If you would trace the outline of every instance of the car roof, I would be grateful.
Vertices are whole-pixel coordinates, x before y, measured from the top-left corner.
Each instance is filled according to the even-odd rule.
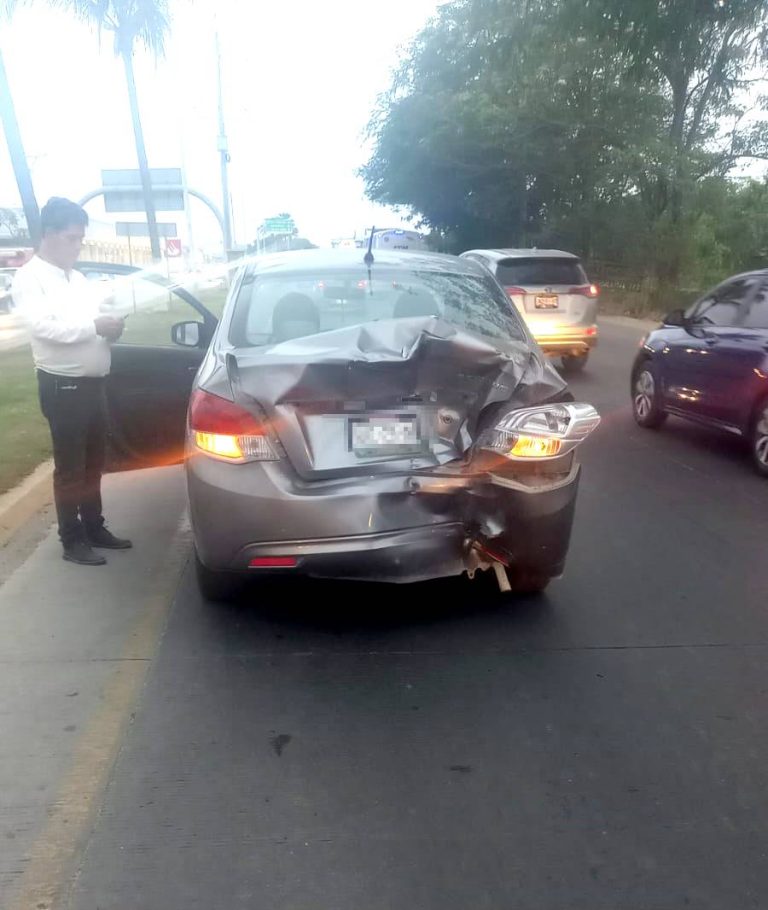
[[[517,258],[526,259],[534,259],[538,258],[545,259],[557,258],[573,260],[579,260],[578,255],[564,251],[553,249],[521,248],[509,248],[505,249],[477,249],[467,251],[461,255],[463,257],[473,253],[482,255],[497,262],[504,259],[513,259]]]
[[[715,285],[713,289],[727,283],[738,279],[742,279],[760,277],[768,277],[768,268],[763,268],[740,273],[736,273],[725,278],[724,278]]]
[[[365,268],[364,258],[366,251],[362,249],[318,249],[271,254],[255,257],[246,267],[249,274],[272,274],[353,269],[357,267]],[[371,267],[374,276],[377,268],[427,271],[486,277],[488,272],[478,263],[450,255],[412,251],[373,250],[374,261]]]

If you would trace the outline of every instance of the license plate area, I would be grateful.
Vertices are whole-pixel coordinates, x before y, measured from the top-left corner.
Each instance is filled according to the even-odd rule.
[[[559,305],[559,299],[558,295],[539,295],[535,297],[535,309],[557,309]]]
[[[365,458],[400,455],[418,454],[423,451],[424,441],[418,416],[414,414],[399,414],[395,415],[380,415],[348,418],[348,447],[357,457]]]

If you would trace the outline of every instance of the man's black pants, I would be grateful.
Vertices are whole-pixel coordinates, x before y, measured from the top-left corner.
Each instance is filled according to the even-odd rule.
[[[38,371],[39,397],[43,414],[49,422],[53,444],[54,466],[54,495],[61,541],[65,546],[84,537],[88,530],[103,526],[101,491],[101,478],[105,461],[106,427],[105,384],[103,378],[69,377]]]

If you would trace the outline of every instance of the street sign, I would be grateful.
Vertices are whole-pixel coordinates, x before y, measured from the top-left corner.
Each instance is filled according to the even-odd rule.
[[[144,238],[149,238],[148,224],[145,222],[119,222],[115,222],[116,236],[121,237]],[[158,232],[158,236],[163,237],[178,237],[177,223],[157,223]]]
[[[289,216],[279,216],[265,219],[259,230],[260,235],[283,235],[287,234],[291,235],[295,233],[296,227],[293,219]]]
[[[166,238],[165,247],[165,253],[167,258],[179,258],[182,254],[182,246],[181,239],[176,237],[170,238]]]
[[[139,169],[121,169],[119,170],[102,170],[102,184],[106,191],[104,195],[106,211],[111,213],[134,212],[145,212]],[[184,211],[184,193],[179,187],[183,184],[181,168],[152,168],[150,172],[156,211]],[[164,185],[170,189],[163,189]],[[109,187],[116,187],[111,191]]]

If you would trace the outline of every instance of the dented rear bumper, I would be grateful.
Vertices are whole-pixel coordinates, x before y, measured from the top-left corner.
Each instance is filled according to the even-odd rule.
[[[502,475],[400,474],[306,483],[280,464],[229,465],[200,456],[188,461],[188,479],[192,520],[198,554],[204,565],[215,571],[284,571],[248,568],[252,560],[267,557],[295,557],[296,566],[286,571],[310,576],[397,582],[411,582],[461,574],[477,565],[478,552],[509,566],[552,576],[562,574],[569,542],[580,470],[569,462],[564,472],[528,479]]]

